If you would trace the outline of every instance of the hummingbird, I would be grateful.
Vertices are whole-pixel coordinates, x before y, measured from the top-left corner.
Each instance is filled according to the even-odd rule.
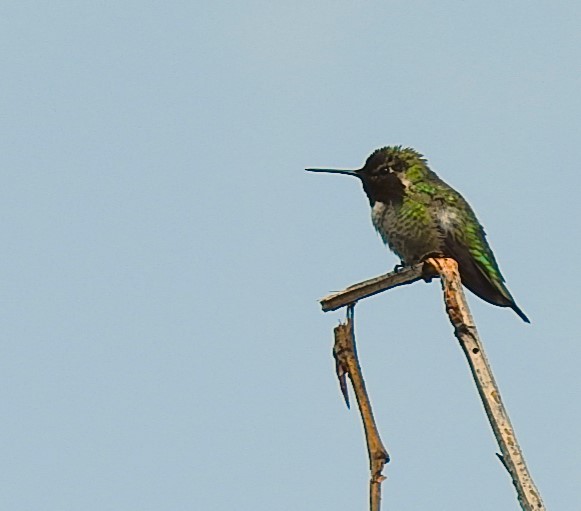
[[[424,156],[412,148],[399,146],[388,146],[376,150],[368,157],[363,167],[357,170],[310,168],[306,171],[345,174],[359,178],[370,203],[372,223],[385,243],[401,260],[402,266],[413,265],[431,257],[448,257],[456,260],[463,285],[486,302],[502,307],[510,307],[524,322],[531,322],[518,306],[507,288],[494,255],[487,241],[485,232],[471,207],[461,194],[446,183],[431,170]]]

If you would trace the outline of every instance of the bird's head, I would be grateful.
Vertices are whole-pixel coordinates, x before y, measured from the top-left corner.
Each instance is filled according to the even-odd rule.
[[[386,202],[401,200],[407,186],[422,179],[428,170],[426,161],[422,155],[413,149],[399,146],[388,146],[376,150],[368,157],[363,167],[355,170],[337,169],[307,168],[306,171],[343,174],[350,175],[361,179],[363,187],[372,205],[377,201]]]

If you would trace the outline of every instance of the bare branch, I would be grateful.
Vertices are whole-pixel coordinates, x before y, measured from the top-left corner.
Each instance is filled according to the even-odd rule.
[[[424,263],[420,263],[410,267],[405,267],[398,271],[391,272],[362,282],[349,287],[342,291],[330,294],[320,300],[321,305],[324,312],[332,311],[337,309],[354,303],[363,298],[368,297],[392,288],[414,282],[424,278],[429,278],[433,276],[426,272]]]
[[[337,375],[341,384],[342,393],[346,396],[346,389],[344,385],[344,377],[347,373],[351,381],[358,405],[364,428],[369,459],[370,469],[370,511],[379,511],[381,496],[381,483],[385,478],[382,474],[382,470],[389,459],[389,455],[382,442],[374,419],[370,401],[366,389],[357,355],[353,327],[353,311],[351,307],[345,324],[341,323],[334,329],[335,341],[333,352],[337,366]]]
[[[446,309],[458,340],[466,357],[489,421],[502,453],[499,458],[511,477],[517,493],[519,502],[523,511],[540,511],[545,510],[541,497],[530,475],[506,410],[502,402],[500,392],[493,375],[465,298],[456,261],[448,258],[431,258],[426,261],[440,274]]]

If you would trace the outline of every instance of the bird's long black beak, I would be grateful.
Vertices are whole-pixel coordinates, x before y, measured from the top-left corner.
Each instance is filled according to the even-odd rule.
[[[342,174],[351,175],[356,177],[360,177],[357,170],[339,169],[335,169],[313,168],[308,168],[304,170],[311,172],[330,173]]]

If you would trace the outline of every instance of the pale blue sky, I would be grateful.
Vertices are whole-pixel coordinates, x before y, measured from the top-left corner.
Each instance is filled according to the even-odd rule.
[[[345,410],[333,373],[331,330],[344,313],[321,314],[316,300],[328,292],[389,270],[398,260],[384,248],[371,225],[366,197],[352,178],[305,174],[305,166],[359,167],[371,150],[387,144],[408,144],[425,153],[435,171],[466,195],[484,224],[512,293],[533,322],[528,326],[509,310],[493,307],[470,296],[474,314],[530,468],[550,510],[576,510],[581,499],[580,281],[576,268],[581,252],[580,232],[581,4],[571,1],[349,1],[291,2],[17,1],[0,4],[0,170],[1,288],[0,399],[0,508],[12,511],[352,510],[366,508],[367,462],[358,413]],[[462,355],[443,310],[438,284],[417,284],[369,299],[357,307],[357,334],[360,356],[379,426],[392,456],[384,486],[384,510],[433,509],[487,511],[518,509],[510,480],[495,457],[496,447]]]

